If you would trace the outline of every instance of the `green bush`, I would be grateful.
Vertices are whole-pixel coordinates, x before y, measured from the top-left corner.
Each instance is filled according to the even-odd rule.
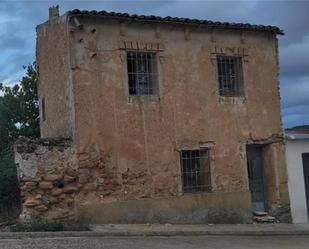
[[[38,76],[36,63],[24,67],[26,73],[20,81],[20,83],[13,86],[10,86],[0,83],[0,222],[5,219],[5,221],[15,219],[18,215],[21,209],[19,187],[14,160],[13,143],[19,136],[32,137],[36,138],[40,136],[38,99],[37,86]]]
[[[64,223],[59,221],[49,222],[45,221],[47,222],[39,222],[30,224],[26,224],[18,223],[10,226],[10,231],[13,232],[47,232],[66,231],[88,231],[89,229],[88,225],[87,225],[83,223]]]
[[[18,223],[11,226],[10,227],[10,231],[13,232],[49,232],[60,231],[64,231],[64,224],[60,222],[43,222],[41,223],[24,224]]]
[[[30,231],[30,226],[25,224],[18,223],[10,226],[10,231],[13,232],[26,232]]]
[[[36,232],[46,232],[63,231],[64,229],[64,224],[60,222],[49,222],[45,223],[35,223],[31,225],[31,231]]]
[[[1,181],[0,189],[0,199],[5,198],[9,196],[15,195],[17,190],[18,190],[18,184],[16,168],[14,161],[14,152],[12,146],[7,147],[7,148],[0,152],[0,183]]]
[[[15,163],[14,162],[14,153],[13,148],[10,144],[9,146],[0,152],[0,219],[7,218],[16,218],[20,210],[20,193]]]

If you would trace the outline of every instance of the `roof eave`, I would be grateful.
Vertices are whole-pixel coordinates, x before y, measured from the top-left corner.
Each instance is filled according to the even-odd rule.
[[[185,25],[203,27],[211,28],[216,29],[222,29],[239,30],[246,31],[265,32],[269,32],[274,33],[278,35],[284,35],[284,31],[275,26],[255,25],[239,23],[217,22],[210,21],[206,20],[202,20],[186,18],[168,17],[151,16],[137,15],[131,15],[127,13],[120,13],[101,11],[100,12],[96,11],[87,11],[74,10],[64,13],[70,17],[86,16],[89,17],[100,17],[104,18],[121,20],[126,21],[130,21],[158,23],[170,24]]]

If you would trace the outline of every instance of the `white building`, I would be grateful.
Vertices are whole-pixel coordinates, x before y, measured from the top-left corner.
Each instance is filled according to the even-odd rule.
[[[291,211],[293,223],[304,223],[308,222],[309,212],[309,131],[286,131],[286,157],[288,178],[288,182],[289,192],[291,207]]]

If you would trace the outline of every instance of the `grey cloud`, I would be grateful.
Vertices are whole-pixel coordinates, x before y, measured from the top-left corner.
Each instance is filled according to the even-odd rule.
[[[51,1],[33,2],[29,2],[28,6],[34,10],[38,10],[40,17],[43,13],[46,19],[47,17],[48,9],[50,6],[59,5],[62,13],[66,11],[71,10],[76,8],[81,9],[92,10],[92,9],[96,10],[119,11],[133,13],[137,13],[144,14],[148,12],[152,12],[156,9],[161,8],[164,6],[169,5],[174,2],[176,2],[175,0],[171,1],[157,1],[153,0],[145,1],[127,1],[124,0],[120,1]]]
[[[4,55],[4,60],[0,60],[0,68],[4,68],[6,70],[0,70],[0,82],[11,82],[16,83],[20,78],[23,74],[24,70],[22,69],[23,65],[27,65],[33,62],[34,58],[34,53],[33,55],[32,50],[27,50],[23,51],[18,51],[20,52],[12,51],[6,52]]]
[[[308,13],[309,9],[309,1],[296,1],[258,1],[255,7],[251,11],[248,16],[249,19],[253,21],[264,20],[262,21],[269,24],[276,25],[283,29],[287,35],[281,38],[281,44],[284,45],[288,44],[302,40],[304,36],[309,33],[309,17]]]
[[[282,108],[286,108],[304,105],[309,105],[309,76],[305,76],[307,77],[301,77],[299,78],[295,77],[285,79],[285,78],[282,80],[281,89],[280,88],[282,99]]]
[[[6,36],[2,35],[4,36],[0,36],[0,47],[7,47],[9,49],[25,49],[27,43],[23,37],[19,37],[15,35],[10,36]]]
[[[308,108],[309,110],[309,105],[297,105],[299,106],[294,106],[286,108],[283,108],[282,110],[282,114],[286,115],[284,116],[302,115],[309,115]]]
[[[305,113],[301,114],[295,114],[287,115],[283,116],[283,123],[286,128],[292,127],[300,125],[305,125],[309,123],[309,114]]]
[[[303,38],[303,40],[299,42],[295,43],[291,43],[286,46],[282,47],[280,54],[281,62],[281,66],[282,76],[286,77],[297,76],[302,76],[308,74],[309,74],[309,34],[307,34],[307,36]]]
[[[177,0],[179,1],[174,1],[168,5],[154,10],[154,14],[160,15],[167,16],[165,15],[174,16],[187,17],[204,19],[208,19],[216,21],[229,21],[240,22],[247,6],[246,2],[233,1],[235,2],[227,1],[183,1]],[[233,9],[233,11],[230,10]]]

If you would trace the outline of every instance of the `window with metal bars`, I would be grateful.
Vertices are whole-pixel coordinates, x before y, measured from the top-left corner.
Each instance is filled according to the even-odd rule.
[[[242,96],[243,94],[243,78],[242,59],[241,57],[233,56],[217,56],[218,75],[219,85],[219,93],[221,96],[232,97]]]
[[[209,191],[211,190],[211,181],[210,168],[209,153],[209,149],[202,149],[200,150],[183,150],[180,154],[181,160],[182,178],[182,182],[183,192],[186,193],[198,192]]]
[[[151,95],[155,93],[155,87],[157,83],[157,76],[156,57],[156,53],[150,52],[134,52],[128,51],[127,54],[128,81],[129,93],[131,95]]]

